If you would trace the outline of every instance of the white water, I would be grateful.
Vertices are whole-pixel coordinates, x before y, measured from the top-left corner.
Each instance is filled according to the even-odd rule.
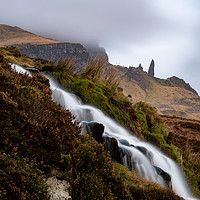
[[[19,73],[23,74],[27,73],[28,75],[32,77],[31,73],[27,70],[26,70],[22,67],[16,64],[11,64],[11,66],[13,70],[18,72]]]
[[[154,146],[148,143],[142,141],[132,135],[125,129],[116,123],[116,122],[105,115],[98,109],[91,106],[82,104],[80,100],[76,96],[61,89],[57,83],[50,77],[46,76],[49,80],[51,89],[53,93],[52,96],[55,102],[62,105],[64,109],[68,109],[75,116],[75,120],[84,121],[88,122],[93,121],[103,124],[105,128],[104,134],[117,139],[119,147],[121,147],[127,150],[131,153],[131,162],[135,163],[134,168],[138,173],[138,174],[147,179],[158,183],[165,187],[164,181],[160,175],[158,175],[155,169],[152,165],[156,166],[162,169],[166,172],[171,176],[172,186],[173,191],[177,194],[185,199],[189,200],[193,200],[195,199],[192,195],[188,185],[181,171],[178,167],[175,162],[166,156]],[[130,145],[145,147],[151,155],[151,159],[149,159],[140,151],[135,148],[121,144],[119,140],[124,139],[128,141]],[[123,159],[125,165],[127,165],[126,155]]]

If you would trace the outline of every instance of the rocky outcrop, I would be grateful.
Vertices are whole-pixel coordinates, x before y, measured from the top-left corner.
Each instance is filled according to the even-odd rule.
[[[86,48],[84,48],[81,44],[77,43],[54,43],[50,44],[17,44],[13,46],[17,47],[20,50],[21,54],[24,54],[28,56],[33,58],[34,57],[41,58],[46,60],[50,60],[64,58],[64,57],[71,56],[76,58],[79,65],[86,63],[90,55]]]
[[[142,71],[143,71],[143,68],[141,64],[139,64],[138,69]]]
[[[179,78],[175,76],[169,78],[165,81],[168,81],[169,85],[179,87],[181,87],[194,93],[198,95],[198,93],[187,83],[182,79]]]
[[[146,89],[148,89],[151,84],[150,81],[149,77],[146,72],[144,72],[140,64],[138,68],[133,67],[125,68],[118,67],[118,69],[124,73],[124,74],[121,78],[121,79],[125,78],[129,81],[135,80],[138,85],[142,90],[146,91]],[[124,88],[123,85],[122,87]]]
[[[86,47],[81,44],[77,43],[70,43],[64,42],[66,43],[62,43],[42,44],[18,44],[12,45],[19,49],[21,53],[33,58],[34,57],[41,58],[46,60],[50,60],[64,58],[68,56],[71,56],[77,59],[77,66],[80,67],[87,62],[87,61],[90,56],[93,60],[96,56],[103,57],[104,57],[106,63],[107,61],[108,63],[108,56],[105,51],[105,49],[98,46],[86,46]]]
[[[150,64],[149,70],[148,71],[148,75],[152,77],[154,77],[154,73],[155,63],[153,59],[152,60]]]

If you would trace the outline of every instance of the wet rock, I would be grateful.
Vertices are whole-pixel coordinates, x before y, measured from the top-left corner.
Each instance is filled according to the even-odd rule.
[[[156,166],[153,165],[153,166],[156,170],[156,171],[158,174],[159,175],[162,177],[165,183],[167,188],[172,188],[171,177],[169,174],[160,168]]]
[[[82,125],[84,126],[82,130],[82,133],[92,134],[92,138],[93,136],[97,142],[102,143],[103,143],[103,139],[102,136],[104,132],[104,126],[102,124],[95,122],[83,122]]]
[[[129,142],[127,140],[123,139],[119,139],[119,142],[124,145],[126,146],[130,146]]]
[[[135,171],[135,165],[136,163],[130,158],[132,158],[132,154],[128,149],[121,146],[119,147],[120,157],[120,163],[127,167],[128,168],[133,171],[134,169]]]
[[[137,149],[144,154],[150,161],[152,161],[152,157],[153,157],[152,153],[148,151],[145,147],[139,146],[135,146],[133,147]]]
[[[105,150],[110,152],[110,156],[112,160],[117,162],[121,163],[120,153],[118,143],[116,139],[112,137],[105,136],[103,137],[104,141],[104,146]]]
[[[39,70],[35,68],[31,67],[27,67],[26,70],[27,70],[34,73],[39,73]]]

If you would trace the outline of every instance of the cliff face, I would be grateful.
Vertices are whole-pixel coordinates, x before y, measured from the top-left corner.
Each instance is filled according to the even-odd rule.
[[[19,49],[21,53],[33,58],[34,57],[41,58],[47,60],[57,59],[64,58],[68,56],[76,57],[77,61],[77,67],[81,68],[80,67],[87,62],[88,58],[90,57],[94,59],[97,56],[104,57],[105,61],[108,62],[108,57],[104,49],[97,46],[87,46],[87,48],[85,48],[82,44],[76,43],[53,43],[51,44],[18,44],[12,45]]]
[[[31,44],[17,44],[13,46],[17,47],[20,51],[21,53],[33,58],[34,57],[41,58],[47,60],[57,59],[67,57],[65,56],[70,56],[78,58],[78,63],[83,64],[81,63],[86,63],[89,57],[89,54],[86,48],[84,48],[81,44],[75,43],[55,43],[51,44],[41,44],[37,45]]]

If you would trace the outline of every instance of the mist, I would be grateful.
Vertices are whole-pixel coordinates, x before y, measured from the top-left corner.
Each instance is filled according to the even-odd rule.
[[[156,0],[111,0],[107,1],[103,0],[99,1],[85,0],[36,0],[32,1],[28,0],[20,0],[16,1],[10,0],[0,0],[1,4],[0,11],[0,23],[15,26],[46,37],[61,41],[66,41],[86,43],[96,43],[105,48],[109,56],[109,61],[113,64],[119,64],[125,66],[138,66],[140,62],[147,72],[151,59],[154,59],[156,64],[155,72],[156,77],[162,78],[166,78],[174,75],[182,78],[200,93],[200,86],[199,82],[200,76],[200,59],[199,55],[200,45],[200,11],[200,4],[199,0],[168,0],[164,1]]]

